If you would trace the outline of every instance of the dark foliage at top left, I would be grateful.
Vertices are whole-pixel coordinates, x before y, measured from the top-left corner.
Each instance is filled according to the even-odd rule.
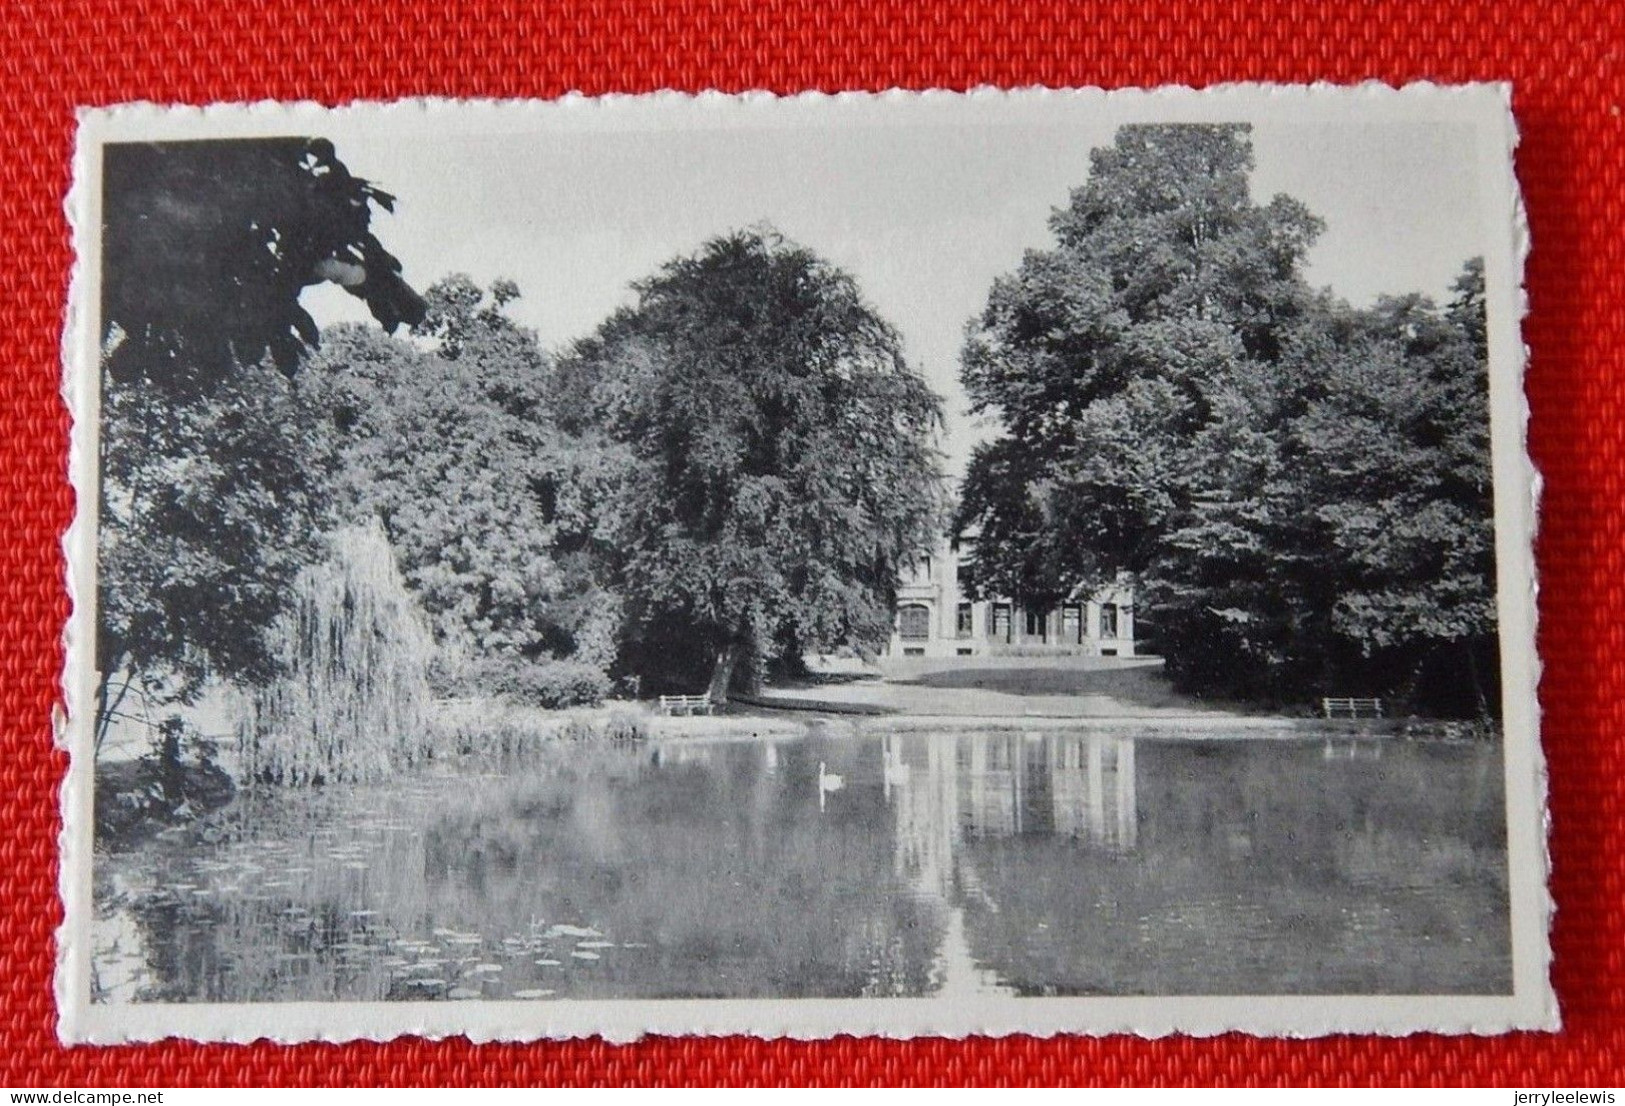
[[[318,344],[318,327],[297,301],[302,287],[330,280],[364,301],[386,330],[423,321],[426,303],[400,276],[401,266],[369,230],[374,205],[392,211],[394,197],[348,171],[325,139],[278,139],[110,145],[104,151],[103,335],[122,334],[106,365],[115,382],[143,380],[174,390],[205,389],[236,365],[254,364],[269,356],[290,375],[306,350]]]

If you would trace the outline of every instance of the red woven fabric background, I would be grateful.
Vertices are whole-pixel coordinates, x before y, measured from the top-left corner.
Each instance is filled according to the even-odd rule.
[[[0,79],[0,518],[0,1082],[11,1087],[316,1084],[849,1083],[1143,1083],[1617,1085],[1625,1083],[1625,506],[1625,22],[1613,3],[1354,3],[1217,0],[1127,5],[1026,0],[937,7],[872,0],[776,0],[751,7],[724,0],[434,4],[139,2],[11,2]],[[810,1043],[659,1039],[621,1048],[590,1042],[474,1047],[465,1042],[239,1047],[184,1044],[64,1050],[55,1042],[51,979],[57,923],[57,789],[66,761],[50,744],[67,604],[59,542],[74,505],[65,477],[67,418],[58,396],[58,348],[71,254],[64,215],[75,107],[133,100],[378,99],[427,94],[500,97],[708,88],[782,91],[940,87],[1366,80],[1511,80],[1523,138],[1517,161],[1535,246],[1528,265],[1531,450],[1547,481],[1540,547],[1544,727],[1554,828],[1555,978],[1567,1027],[1559,1034],[1483,1039],[1089,1039]]]

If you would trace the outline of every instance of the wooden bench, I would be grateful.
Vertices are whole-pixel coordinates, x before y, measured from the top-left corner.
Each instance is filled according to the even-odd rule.
[[[714,705],[708,695],[660,695],[659,700],[659,710],[665,715],[713,713]]]
[[[1343,716],[1350,718],[1359,718],[1367,715],[1379,718],[1384,716],[1382,700],[1378,698],[1327,697],[1322,699],[1323,712],[1327,719]]]

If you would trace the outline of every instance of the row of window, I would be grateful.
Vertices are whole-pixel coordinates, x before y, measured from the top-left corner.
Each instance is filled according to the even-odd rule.
[[[908,604],[899,608],[898,617],[899,636],[906,640],[922,640],[930,637],[930,609],[922,604]],[[1059,640],[1068,643],[1081,643],[1085,636],[1082,605],[1066,604],[1061,607]],[[994,640],[1012,641],[1012,605],[1008,603],[994,603],[989,635]],[[1025,637],[1048,641],[1050,630],[1049,612],[1037,609],[1025,609]],[[1101,605],[1099,635],[1103,639],[1116,639],[1118,632],[1118,608],[1116,604],[1106,603]],[[974,636],[974,605],[969,602],[960,602],[956,611],[956,636],[962,639]]]
[[[912,580],[916,583],[929,583],[933,578],[933,572],[934,564],[932,555],[923,555],[914,563],[912,571]],[[958,563],[954,570],[956,582],[962,589],[968,586],[971,580],[971,573],[969,565],[962,563]]]

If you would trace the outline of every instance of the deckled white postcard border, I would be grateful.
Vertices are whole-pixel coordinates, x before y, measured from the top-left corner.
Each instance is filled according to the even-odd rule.
[[[57,741],[73,755],[62,793],[61,892],[67,917],[58,931],[58,1032],[64,1042],[115,1043],[181,1037],[204,1041],[388,1039],[406,1034],[514,1041],[596,1035],[623,1042],[649,1034],[743,1034],[764,1037],[823,1038],[845,1033],[891,1037],[1077,1033],[1213,1034],[1232,1030],[1293,1037],[1334,1033],[1486,1033],[1558,1027],[1557,1003],[1550,984],[1544,765],[1538,735],[1534,539],[1540,482],[1527,455],[1521,276],[1529,239],[1511,163],[1516,137],[1508,85],[1389,87],[1370,83],[1359,87],[1234,85],[1208,89],[929,92],[800,96],[680,94],[532,102],[409,101],[328,109],[314,104],[217,105],[204,108],[134,105],[82,112],[68,211],[77,252],[64,345],[64,394],[73,418],[70,470],[80,509],[65,537],[72,611],[66,630],[65,715]],[[1487,289],[1514,990],[1509,997],[1417,996],[1265,996],[933,999],[185,1004],[100,1005],[90,1003],[93,706],[96,559],[101,147],[105,142],[321,134],[341,143],[346,133],[391,131],[403,142],[449,130],[544,137],[550,132],[965,123],[1061,122],[1070,116],[1117,123],[1259,121],[1374,123],[1401,120],[1469,124],[1475,129]]]

